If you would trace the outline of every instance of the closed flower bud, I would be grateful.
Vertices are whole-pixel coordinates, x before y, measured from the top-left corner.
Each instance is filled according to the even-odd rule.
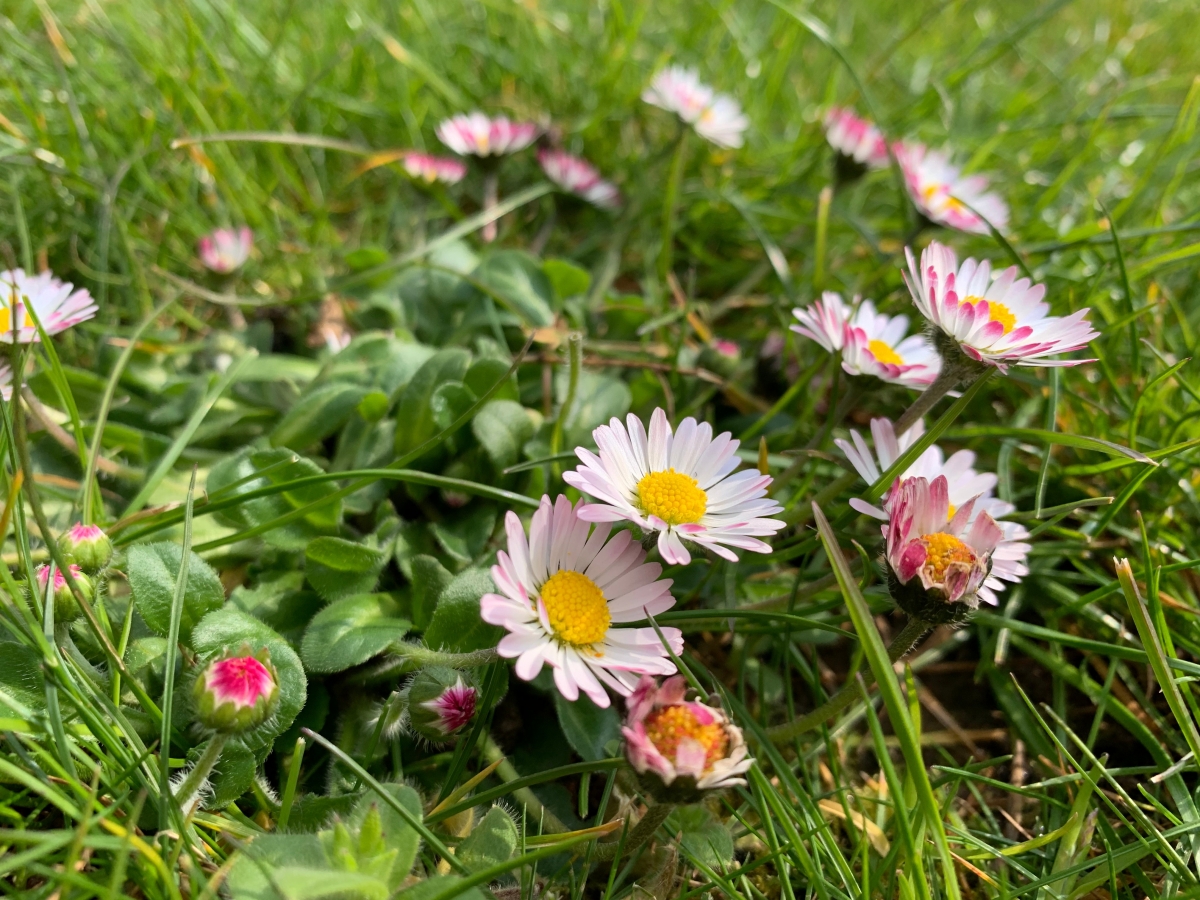
[[[193,697],[198,721],[206,728],[222,733],[237,734],[257,727],[271,715],[278,701],[277,674],[265,649],[254,655],[245,645],[237,654],[216,660],[208,664],[198,677],[193,688]]]
[[[61,570],[55,569],[52,593],[55,621],[66,624],[74,620],[82,613],[76,599]],[[93,586],[91,580],[81,571],[79,566],[72,564],[70,568],[73,577],[84,598],[90,602],[93,595]],[[39,567],[36,574],[40,596],[45,597],[50,573],[50,566],[44,565]]]
[[[69,562],[74,564],[84,571],[94,575],[106,568],[113,555],[113,544],[104,531],[97,526],[77,523],[59,537],[59,548]]]
[[[457,733],[470,723],[476,712],[479,695],[477,686],[460,672],[446,667],[435,666],[424,669],[414,676],[408,688],[408,707],[409,723],[415,732],[434,742],[441,743]]]
[[[724,339],[716,339],[702,350],[699,357],[701,366],[720,375],[728,377],[734,373],[741,360],[740,347],[732,341]]]

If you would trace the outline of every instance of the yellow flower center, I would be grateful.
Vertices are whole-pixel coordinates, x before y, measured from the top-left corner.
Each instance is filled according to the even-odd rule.
[[[707,510],[707,496],[705,491],[699,488],[697,480],[672,468],[664,471],[651,472],[642,478],[637,484],[638,502],[643,512],[656,516],[672,526],[699,522]]]
[[[5,305],[0,307],[0,334],[5,333],[10,333],[13,329],[12,316],[12,311],[10,306]],[[20,328],[35,328],[35,323],[27,308],[23,306],[22,310],[24,314]]]
[[[880,340],[875,339],[870,341],[867,348],[879,363],[886,364],[903,365],[905,360],[891,347],[886,343]]]
[[[948,519],[952,519],[956,514],[957,508],[954,504],[950,503],[948,507]]]
[[[644,724],[648,738],[664,757],[673,762],[681,742],[688,738],[697,742],[706,750],[705,772],[709,771],[715,763],[727,755],[728,737],[720,722],[715,721],[708,724],[701,724],[691,709],[686,705],[671,705],[654,710],[646,718]]]
[[[477,136],[477,143],[480,154],[485,154],[489,151],[490,145],[490,135],[487,133],[483,133]]]
[[[579,572],[563,570],[551,576],[542,586],[540,596],[552,629],[559,640],[576,647],[585,647],[600,641],[605,637],[612,619],[603,593],[590,578]]]
[[[941,583],[949,566],[954,563],[974,563],[975,553],[957,537],[943,532],[939,532],[922,536],[921,541],[925,545],[927,554],[924,566],[933,582]]]
[[[1003,329],[1003,333],[1007,334],[1012,331],[1016,323],[1016,318],[1006,305],[993,301],[988,301],[989,305],[989,317],[991,321],[1002,323]]]

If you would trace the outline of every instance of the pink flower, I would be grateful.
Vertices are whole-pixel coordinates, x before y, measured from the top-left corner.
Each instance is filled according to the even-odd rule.
[[[667,678],[659,688],[653,678],[644,675],[626,703],[627,715],[622,731],[626,740],[625,751],[630,765],[640,774],[654,774],[667,788],[678,779],[691,779],[699,790],[719,789],[747,783],[741,776],[752,766],[741,730],[730,722],[724,711],[696,701],[685,701],[686,683],[681,675]]]
[[[98,572],[107,566],[112,557],[113,551],[112,542],[103,530],[95,525],[87,525],[78,522],[59,538],[59,547],[67,559],[90,573]]]
[[[988,224],[1003,232],[1009,225],[1009,210],[1006,202],[995,192],[988,191],[989,179],[982,175],[963,175],[961,168],[953,162],[948,151],[927,149],[923,144],[898,141],[893,144],[893,150],[904,175],[909,194],[919,211],[934,223],[965,232],[985,235],[990,234]]]
[[[740,358],[740,349],[735,342],[725,339],[717,339],[712,342],[712,347],[717,353],[726,358],[736,360]]]
[[[429,184],[437,182],[448,184],[456,184],[464,178],[467,172],[466,164],[454,159],[416,152],[405,153],[403,164],[406,171],[411,177]]]
[[[455,684],[445,688],[439,696],[431,700],[421,702],[419,705],[433,713],[436,718],[431,724],[443,735],[450,735],[462,728],[471,721],[475,713],[478,693],[476,687],[464,684],[461,675]]]
[[[716,92],[710,87],[700,82],[696,70],[672,65],[656,74],[642,96],[643,101],[678,115],[680,119],[693,126],[698,134],[713,143],[726,148],[737,148],[743,145],[743,134],[750,124],[734,97]]]
[[[98,310],[89,292],[85,289],[75,290],[73,284],[63,282],[48,271],[33,276],[18,268],[0,272],[0,342],[24,344],[41,341],[34,316],[48,335],[55,335],[74,325],[93,318]]]
[[[477,111],[467,114],[457,115],[440,123],[436,129],[437,137],[450,149],[461,155],[473,155],[482,157],[499,156],[516,152],[527,147],[535,140],[542,130],[537,124],[526,122],[513,122],[504,116],[490,118],[482,112]]]
[[[543,149],[538,152],[538,161],[548,178],[556,185],[565,191],[576,195],[601,208],[610,209],[620,206],[620,194],[616,187],[610,182],[602,178],[596,169],[584,160],[560,150]]]
[[[826,114],[824,121],[826,136],[829,143],[837,152],[868,168],[875,169],[887,168],[889,164],[887,142],[879,128],[869,121],[856,115],[854,111],[833,106]]]
[[[256,655],[251,654],[248,647],[244,647],[238,654],[213,661],[204,669],[195,682],[193,695],[200,723],[211,730],[230,733],[242,732],[261,724],[272,712],[278,698],[277,676],[265,650]]]
[[[241,267],[249,257],[253,243],[253,235],[248,227],[243,226],[237,229],[227,228],[219,228],[200,239],[198,250],[201,261],[205,267],[218,274],[228,274]]]

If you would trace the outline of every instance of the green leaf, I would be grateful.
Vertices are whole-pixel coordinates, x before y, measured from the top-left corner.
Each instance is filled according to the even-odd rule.
[[[192,647],[200,658],[205,660],[225,651],[235,651],[247,643],[253,653],[266,648],[278,675],[279,701],[275,710],[262,726],[242,736],[242,741],[252,749],[270,744],[273,738],[287,729],[305,704],[307,692],[307,680],[300,658],[288,643],[272,629],[257,619],[229,606],[207,614],[196,626],[192,634]]]
[[[392,890],[398,888],[413,867],[420,844],[420,835],[388,804],[372,792],[362,796],[351,818],[351,826],[360,829],[370,809],[374,807],[377,811],[382,829],[382,838],[387,847],[396,853],[388,883]],[[412,788],[402,784],[386,783],[382,787],[418,820],[424,818],[419,794]]]
[[[586,270],[566,260],[556,258],[546,259],[542,266],[543,271],[549,280],[558,299],[562,300],[586,294],[591,284],[591,276]]]
[[[45,697],[40,657],[35,651],[14,641],[0,641],[0,715],[10,715],[20,718],[27,718],[44,707]]]
[[[252,785],[257,769],[257,761],[253,752],[239,741],[230,741],[222,750],[210,782],[214,793],[212,799],[205,801],[207,807],[214,809],[222,809],[242,796]]]
[[[230,896],[238,900],[284,900],[270,883],[264,869],[273,874],[276,870],[290,865],[299,866],[324,857],[317,835],[276,834],[264,834],[256,837],[237,858],[229,873],[227,884]]]
[[[495,527],[496,511],[495,507],[490,505],[476,505],[443,522],[430,525],[430,530],[444,551],[460,563],[470,564],[485,551],[489,539]]]
[[[517,849],[519,837],[515,824],[506,812],[498,807],[493,807],[459,845],[456,852],[457,857],[469,869],[474,872],[480,871],[509,860]]]
[[[470,389],[460,382],[448,382],[440,385],[434,390],[430,400],[430,406],[434,423],[439,431],[447,429],[475,403],[478,398]]]
[[[301,658],[309,671],[322,673],[339,672],[361,664],[382,652],[392,643],[403,637],[410,628],[410,622],[395,616],[396,606],[390,596],[385,594],[364,594],[338,600],[320,611],[313,619],[305,632],[301,648]]]
[[[511,400],[492,400],[481,408],[472,421],[472,431],[497,469],[502,469],[514,464],[519,460],[522,447],[534,435],[534,424],[523,406]]]
[[[446,587],[440,597],[430,625],[425,634],[426,644],[435,649],[444,649],[455,652],[467,652],[495,646],[503,633],[502,629],[484,622],[480,616],[480,597],[495,589],[489,574],[484,570],[471,568],[459,573]]]
[[[387,556],[383,551],[358,543],[335,537],[321,537],[310,542],[305,550],[306,577],[310,585],[328,602],[354,595],[368,593],[375,587],[380,572],[387,561]]]
[[[621,739],[620,718],[613,707],[601,709],[585,695],[581,695],[575,702],[568,701],[556,689],[553,693],[559,722],[564,735],[571,746],[584,760],[593,761],[609,758],[614,754],[605,749],[611,743],[619,744]]]
[[[423,554],[415,556],[411,561],[412,607],[413,624],[415,628],[422,631],[426,629],[431,621],[439,599],[444,589],[453,580],[453,575],[443,567],[435,557]]]
[[[274,485],[283,485],[294,480],[324,474],[317,465],[285,448],[258,451],[246,450],[215,465],[207,478],[207,491],[210,496],[229,487],[222,500]],[[215,515],[221,523],[241,530],[264,524],[336,492],[337,486],[332,482],[324,482],[249,500],[222,510]],[[299,519],[264,533],[263,539],[274,546],[290,550],[302,550],[312,538],[335,531],[341,518],[341,501],[332,501]]]
[[[323,385],[301,396],[275,427],[270,436],[270,444],[275,447],[293,447],[304,448],[321,441],[341,428],[354,412],[356,407],[368,393],[367,389],[351,384],[335,382]]]
[[[463,379],[463,383],[479,398],[488,392],[497,381],[505,376],[512,362],[495,357],[484,357],[472,363]],[[515,378],[509,378],[505,384],[500,386],[492,399],[519,400],[519,393]]]
[[[273,870],[273,881],[289,900],[314,900],[325,897],[354,898],[358,900],[385,900],[390,892],[388,886],[383,880],[372,874],[336,869],[314,868],[310,866],[286,866]]]
[[[127,552],[127,576],[134,603],[146,624],[157,634],[164,636],[169,632],[172,600],[182,561],[182,547],[170,542],[133,545]],[[179,636],[185,644],[196,624],[207,614],[223,606],[225,601],[224,589],[216,573],[196,553],[190,553]]]
[[[632,402],[632,395],[627,383],[613,376],[596,373],[585,368],[580,372],[575,402],[564,425],[564,445],[568,447],[574,445],[593,446],[592,432],[598,425],[607,424],[612,417],[621,418],[629,412]],[[565,402],[568,388],[568,380],[566,371],[559,371],[554,385],[558,404]]]
[[[734,842],[729,830],[703,805],[678,806],[668,818],[665,825],[668,832],[672,834],[682,833],[681,843],[685,851],[695,860],[716,871],[728,870],[733,862]]]
[[[452,893],[456,900],[483,900],[483,896],[475,886],[459,889],[454,889],[455,884],[462,881],[462,877],[455,875],[437,875],[419,882],[396,895],[397,900],[428,900]]]
[[[532,327],[549,326],[553,321],[553,288],[549,279],[533,257],[523,252],[512,250],[500,250],[489,255],[472,274],[473,280],[485,286],[501,298],[508,309],[520,318],[523,323]]]
[[[397,408],[397,427],[395,439],[395,452],[401,456],[426,442],[441,430],[436,424],[433,407],[433,396],[438,387],[448,382],[461,381],[466,372],[470,357],[468,352],[460,348],[448,348],[438,352],[422,365],[401,393]]]

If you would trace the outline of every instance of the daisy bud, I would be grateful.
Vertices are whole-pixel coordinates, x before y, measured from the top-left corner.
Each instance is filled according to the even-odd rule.
[[[408,688],[408,708],[410,724],[414,731],[433,742],[442,743],[468,725],[474,717],[479,697],[479,689],[460,672],[447,667],[435,666],[424,669],[413,678]]]
[[[740,349],[735,342],[723,339],[717,339],[703,349],[700,354],[699,361],[701,366],[720,375],[727,377],[734,373],[741,359]]]
[[[253,655],[248,647],[244,645],[238,654],[215,660],[207,665],[196,680],[193,690],[197,719],[204,727],[220,733],[233,734],[244,732],[258,726],[270,716],[278,702],[277,674],[265,649]]]
[[[753,764],[746,747],[741,729],[734,725],[723,710],[695,701],[685,701],[686,681],[677,674],[665,680],[660,688],[650,676],[644,675],[627,702],[627,716],[622,731],[626,740],[625,751],[628,762],[641,776],[642,785],[660,803],[689,803],[698,801],[704,792],[746,784],[741,777]]]
[[[66,624],[74,620],[82,613],[75,597],[68,584],[62,571],[56,568],[54,573],[53,596],[55,622]],[[85,599],[91,601],[93,594],[93,586],[91,581],[80,569],[78,565],[70,565],[71,573]],[[39,592],[40,596],[45,596],[51,567],[43,564],[36,571]]]
[[[106,568],[112,557],[114,545],[104,531],[97,526],[77,523],[60,537],[58,543],[60,550],[69,561],[88,573],[95,574]]]

